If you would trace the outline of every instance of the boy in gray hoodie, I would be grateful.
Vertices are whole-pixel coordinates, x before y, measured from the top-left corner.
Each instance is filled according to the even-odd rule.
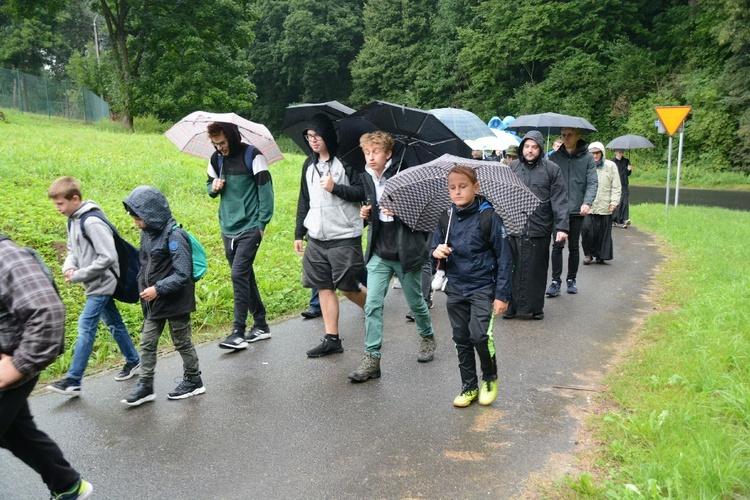
[[[48,196],[53,202],[57,211],[69,218],[68,227],[67,255],[62,270],[66,282],[83,284],[86,294],[86,303],[78,321],[78,333],[72,364],[64,379],[47,386],[49,390],[68,396],[79,396],[81,392],[81,380],[91,354],[100,318],[104,322],[114,338],[127,363],[114,379],[121,382],[130,378],[140,370],[140,358],[112,296],[116,287],[120,270],[112,229],[103,219],[104,215],[100,207],[92,201],[83,202],[79,183],[73,177],[60,177],[49,187]],[[97,211],[99,216],[83,216],[89,212]],[[85,230],[83,235],[81,221],[82,217]]]
[[[155,399],[153,384],[159,339],[168,320],[172,340],[183,361],[183,379],[173,392],[168,393],[168,399],[183,399],[205,393],[205,388],[202,382],[197,353],[193,344],[190,314],[196,310],[195,287],[193,279],[191,245],[185,232],[176,224],[166,198],[162,192],[152,186],[139,186],[132,191],[124,201],[125,209],[134,220],[135,225],[141,229],[140,252],[141,269],[138,275],[139,288],[144,319],[140,345],[143,362],[142,375],[136,388],[122,402],[130,406],[136,406]]]

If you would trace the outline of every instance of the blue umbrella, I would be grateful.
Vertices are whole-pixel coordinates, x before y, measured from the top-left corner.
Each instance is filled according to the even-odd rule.
[[[490,128],[477,116],[472,112],[456,108],[441,108],[429,110],[429,113],[433,114],[459,137],[463,140],[474,140],[483,137],[493,136]]]

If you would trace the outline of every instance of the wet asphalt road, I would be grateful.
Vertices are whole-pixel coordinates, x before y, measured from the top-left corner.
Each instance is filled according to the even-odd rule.
[[[385,498],[507,498],[522,491],[528,474],[546,470],[551,457],[573,451],[577,423],[570,410],[583,407],[592,392],[565,388],[593,389],[593,380],[609,366],[617,343],[626,339],[634,321],[651,310],[642,295],[661,259],[651,237],[632,227],[626,230],[614,228],[615,260],[606,265],[581,266],[578,278],[580,293],[547,300],[544,321],[496,320],[494,328],[500,374],[500,394],[490,407],[453,408],[452,401],[461,386],[445,308],[445,295],[437,294],[433,317],[438,343],[436,360],[426,364],[416,363],[419,341],[414,324],[403,321],[407,309],[401,290],[391,290],[387,298],[382,378],[362,384],[350,383],[346,375],[358,365],[363,348],[363,313],[349,301],[341,304],[341,329],[345,353],[312,360],[303,355],[324,335],[321,319],[306,320],[296,317],[272,325],[273,338],[252,344],[248,350],[230,354],[213,342],[198,349],[207,394],[181,401],[165,399],[181,374],[180,358],[174,353],[158,360],[156,383],[157,401],[132,409],[118,402],[135,386],[135,379],[116,383],[112,372],[84,379],[82,397],[71,399],[47,392],[29,400],[38,424],[60,444],[68,459],[94,486],[96,499]],[[0,499],[42,499],[48,494],[39,477],[9,453],[0,448]]]

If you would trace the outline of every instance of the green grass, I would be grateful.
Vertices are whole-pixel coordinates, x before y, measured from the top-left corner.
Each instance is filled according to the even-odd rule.
[[[679,207],[665,214],[661,205],[639,205],[631,208],[631,217],[640,228],[656,234],[667,256],[667,261],[656,278],[658,291],[654,299],[657,312],[649,316],[638,335],[638,347],[607,381],[609,389],[605,397],[616,409],[590,422],[603,445],[598,456],[596,481],[587,473],[566,482],[562,496],[601,498],[737,498],[750,496],[750,246],[750,213],[700,207]]]
[[[60,176],[71,175],[81,183],[84,198],[96,201],[128,241],[138,244],[138,231],[123,209],[122,201],[135,186],[146,184],[156,186],[166,194],[176,220],[193,233],[208,250],[209,273],[195,286],[199,310],[192,316],[196,342],[204,342],[225,336],[232,317],[232,290],[229,269],[224,257],[217,217],[218,199],[210,199],[205,193],[206,161],[181,152],[162,134],[124,134],[110,124],[89,124],[10,111],[8,115],[9,123],[0,122],[0,167],[4,188],[0,193],[0,232],[7,234],[20,243],[37,249],[54,272],[67,308],[66,351],[42,376],[43,380],[57,377],[66,371],[70,363],[77,330],[77,319],[85,299],[81,286],[65,284],[60,271],[66,239],[65,218],[57,213],[47,195],[49,184]],[[259,287],[271,320],[305,308],[310,292],[301,287],[301,258],[292,250],[299,182],[299,171],[304,158],[299,155],[287,155],[286,159],[270,166],[275,188],[275,212],[257,256],[255,268]],[[108,332],[101,326],[87,373],[121,364],[122,357]],[[138,341],[142,317],[139,305],[118,304],[134,340]]]

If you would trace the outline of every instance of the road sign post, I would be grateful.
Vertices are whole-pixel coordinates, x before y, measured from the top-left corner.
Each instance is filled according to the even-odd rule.
[[[659,106],[654,109],[669,136],[668,166],[666,188],[666,206],[665,208],[668,214],[669,198],[669,188],[671,172],[672,138],[675,133],[680,129],[680,139],[678,149],[678,160],[676,180],[675,207],[677,206],[679,194],[679,182],[681,166],[684,127],[683,125],[686,118],[692,109],[692,106]]]

